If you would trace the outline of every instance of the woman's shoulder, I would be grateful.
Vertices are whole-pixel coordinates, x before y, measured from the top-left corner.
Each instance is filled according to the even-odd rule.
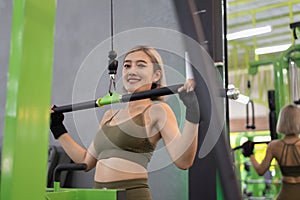
[[[104,114],[101,121],[101,125],[103,125],[106,121],[110,120],[113,116],[114,115],[119,111],[116,109],[109,109],[111,110],[107,110]]]
[[[145,114],[146,118],[146,120],[149,120],[153,126],[157,127],[157,130],[160,131],[166,124],[175,124],[176,122],[176,118],[174,113],[170,106],[167,103],[163,102],[159,102],[154,104],[149,108]]]
[[[152,105],[148,110],[147,116],[149,116],[154,123],[158,121],[164,122],[164,121],[173,119],[175,115],[172,109],[167,103],[163,102],[159,102]]]
[[[273,139],[275,140],[271,140],[268,145],[269,146],[273,146],[279,144],[277,143],[281,143],[281,139]]]
[[[268,148],[271,150],[278,149],[279,146],[282,146],[282,140],[280,139],[273,139],[275,140],[271,140],[268,145]]]
[[[166,103],[164,102],[160,102],[153,104],[150,108],[149,110],[151,111],[149,112],[160,113],[168,111],[172,111],[171,107]]]

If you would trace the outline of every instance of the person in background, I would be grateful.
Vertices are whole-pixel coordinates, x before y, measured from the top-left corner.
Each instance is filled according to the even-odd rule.
[[[105,188],[110,189],[125,189],[127,200],[150,200],[152,199],[148,184],[148,179],[147,166],[157,145],[158,141],[162,139],[174,164],[179,168],[185,170],[192,166],[197,149],[198,127],[200,116],[198,101],[194,91],[195,83],[193,79],[188,79],[178,92],[181,99],[186,107],[186,119],[182,133],[179,130],[175,115],[170,106],[163,101],[163,97],[128,102],[126,107],[116,110],[112,109],[107,111],[104,115],[100,124],[99,129],[88,149],[82,147],[74,141],[63,124],[64,115],[53,111],[54,106],[51,107],[51,121],[50,128],[54,136],[60,143],[66,152],[75,163],[85,163],[88,171],[96,167],[94,178],[94,188],[101,189]],[[129,94],[148,90],[165,86],[165,78],[162,60],[158,52],[153,48],[146,46],[139,46],[130,50],[124,57],[122,73],[122,78],[124,90]]]
[[[250,160],[258,175],[262,176],[269,169],[272,159],[275,158],[280,168],[282,175],[282,184],[281,189],[278,195],[277,200],[296,200],[300,198],[300,144],[299,140],[300,128],[300,109],[295,105],[290,104],[283,107],[280,112],[277,125],[277,132],[284,134],[284,138],[271,141],[268,145],[265,156],[261,163],[258,163],[254,155],[253,154],[254,144],[251,140],[246,142],[242,145],[243,151],[243,155],[250,158]]]

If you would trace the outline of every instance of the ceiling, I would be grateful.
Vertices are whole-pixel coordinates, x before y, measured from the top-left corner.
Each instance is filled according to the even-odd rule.
[[[277,53],[262,55],[255,55],[254,50],[257,48],[285,44],[292,44],[293,40],[291,28],[289,28],[289,24],[295,22],[300,22],[300,0],[227,0],[227,33],[232,33],[252,28],[270,25],[272,28],[272,32],[246,38],[228,41],[228,64],[229,70],[242,69],[248,68],[249,61],[273,57],[279,54]]]

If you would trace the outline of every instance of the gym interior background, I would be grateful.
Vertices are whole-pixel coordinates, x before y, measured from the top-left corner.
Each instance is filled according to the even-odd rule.
[[[274,84],[273,63],[269,62],[260,66],[257,72],[253,73],[250,69],[253,61],[277,59],[284,50],[272,53],[258,54],[254,51],[260,48],[281,45],[288,47],[296,41],[289,26],[291,23],[300,21],[300,0],[240,1],[236,0],[214,1],[199,0],[195,2],[195,10],[194,15],[199,18],[203,30],[204,42],[208,52],[214,62],[221,63],[226,74],[225,85],[232,84],[253,101],[255,112],[255,123],[252,119],[251,112],[248,116],[250,125],[255,125],[247,129],[247,119],[246,105],[230,100],[224,103],[228,119],[228,143],[232,149],[241,143],[246,137],[255,135],[260,136],[260,140],[269,140],[269,118],[268,91],[273,90],[278,86]],[[100,86],[95,87],[95,94],[100,96],[107,93],[108,84],[106,72],[110,33],[110,1],[88,0],[66,0],[57,2],[56,12],[51,102],[62,105],[67,104],[84,96],[88,100],[95,97],[84,93],[85,89],[91,87],[92,81],[79,81],[84,70],[83,64],[87,56],[100,44],[102,48],[98,63],[99,71],[94,72],[103,78],[97,80]],[[150,173],[150,186],[155,200],[194,199],[225,199],[226,193],[220,184],[213,153],[201,161],[197,160],[195,165],[189,172],[179,170],[172,164],[163,167]],[[182,31],[172,0],[158,0],[154,2],[145,0],[124,0],[120,1],[114,0],[114,31],[116,35],[146,27],[159,28],[177,31]],[[7,100],[7,87],[10,52],[13,2],[9,0],[0,0],[0,94],[0,141],[2,145],[5,121]],[[79,129],[83,132],[96,133],[98,123],[91,123],[87,126],[78,122],[82,119],[93,122],[95,111],[81,111],[80,116],[76,114],[67,116],[65,123],[72,134]],[[93,171],[86,173],[78,171],[67,174],[65,187],[86,188],[92,187],[93,181]],[[241,194],[245,192],[245,186],[249,192],[261,188],[265,191],[265,184],[255,185],[245,184],[246,175],[242,163],[247,162],[237,158],[238,153],[232,163],[236,168],[236,177],[240,187]],[[256,27],[266,27],[269,31],[259,35],[255,35],[242,38],[223,40],[225,33],[230,34]],[[164,62],[173,67],[179,69],[185,62],[181,59],[163,55]],[[253,192],[257,197],[266,196],[272,198],[277,191],[278,185],[275,180],[270,189],[263,194]],[[75,134],[71,136],[78,142],[85,146],[91,141],[92,135],[85,136]],[[160,156],[154,156],[153,166],[162,159],[168,159],[165,151]],[[49,145],[59,146],[50,133]],[[96,112],[98,120],[107,108],[102,108]],[[183,44],[178,43],[176,48],[184,54]],[[74,87],[80,88],[80,94],[74,94]],[[293,99],[299,99],[299,93],[294,95]],[[262,144],[261,148],[262,154],[264,146]],[[118,43],[114,42],[117,50]],[[278,174],[273,176],[278,179]]]

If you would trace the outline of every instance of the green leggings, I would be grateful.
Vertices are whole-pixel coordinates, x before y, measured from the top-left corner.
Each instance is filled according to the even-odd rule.
[[[125,189],[126,193],[126,200],[152,200],[148,184],[148,180],[146,179],[133,179],[131,180],[127,180],[108,182],[94,182],[94,188],[97,189]]]

